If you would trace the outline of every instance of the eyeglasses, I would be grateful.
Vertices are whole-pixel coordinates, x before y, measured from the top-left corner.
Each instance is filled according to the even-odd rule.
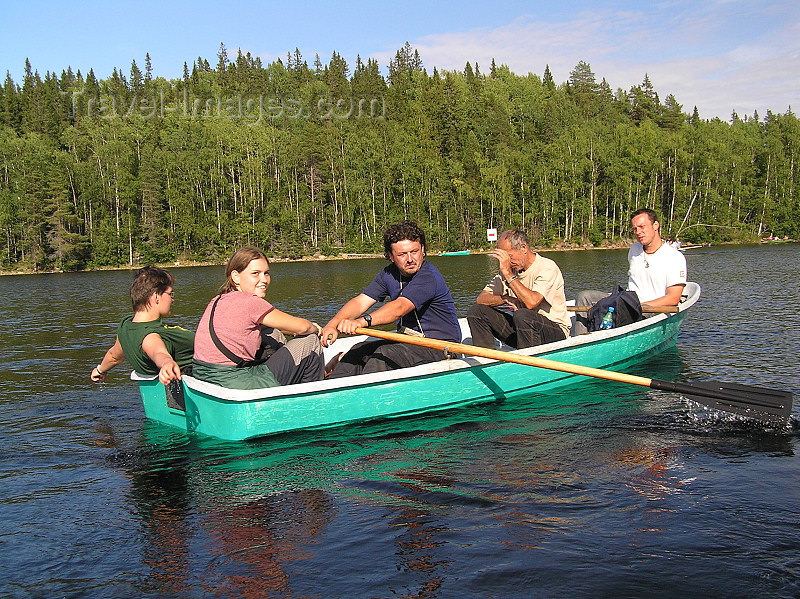
[[[172,298],[174,299],[175,292],[173,291],[169,291],[171,292],[166,292],[162,293],[162,295],[164,294],[168,295]]]

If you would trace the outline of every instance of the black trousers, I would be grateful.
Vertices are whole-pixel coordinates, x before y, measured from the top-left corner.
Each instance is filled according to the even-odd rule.
[[[328,378],[337,378],[361,374],[387,371],[441,360],[445,358],[443,351],[403,343],[379,339],[366,341],[357,344],[344,354]]]
[[[468,309],[467,318],[471,333],[473,345],[489,348],[495,348],[495,338],[508,345],[518,349],[540,345],[565,339],[566,335],[559,325],[533,310],[521,309],[511,312],[502,311],[482,304],[475,304]]]

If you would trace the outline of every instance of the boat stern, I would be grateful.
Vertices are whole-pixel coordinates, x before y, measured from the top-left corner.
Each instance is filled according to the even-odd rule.
[[[183,384],[179,381],[175,381],[168,386],[163,385],[156,376],[143,375],[133,370],[130,378],[137,383],[142,400],[146,417],[188,431],[186,404]]]

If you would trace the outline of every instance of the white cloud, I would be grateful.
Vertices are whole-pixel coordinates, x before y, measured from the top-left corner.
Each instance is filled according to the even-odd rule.
[[[791,103],[800,106],[800,22],[797,9],[759,3],[753,6],[734,2],[710,3],[703,6],[680,2],[662,6],[661,11],[615,11],[607,9],[577,14],[573,20],[548,22],[532,17],[522,17],[503,26],[427,36],[411,41],[428,69],[462,70],[466,62],[478,63],[485,74],[493,59],[521,76],[531,72],[541,75],[548,64],[556,82],[566,81],[571,71],[580,60],[588,61],[599,80],[605,78],[613,89],[627,89],[642,82],[647,73],[662,99],[671,92],[689,113],[696,104],[702,117],[728,119],[732,111],[750,115],[757,109],[762,118],[767,109],[783,113]],[[382,64],[388,64],[394,52],[373,55]]]

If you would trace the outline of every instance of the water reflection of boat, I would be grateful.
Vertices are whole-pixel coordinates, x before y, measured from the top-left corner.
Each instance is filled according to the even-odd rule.
[[[262,450],[256,444],[231,443],[207,437],[189,437],[173,429],[153,423],[142,430],[145,450],[136,455],[117,456],[115,463],[130,478],[130,496],[136,507],[137,521],[142,528],[142,560],[148,571],[141,596],[178,597],[207,596],[209,588],[226,590],[225,597],[265,597],[290,595],[292,590],[292,571],[289,565],[307,557],[306,546],[323,537],[337,512],[330,491],[309,483],[303,469],[291,468],[297,461],[280,451]],[[298,475],[290,478],[289,470]]]
[[[423,413],[484,401],[490,401],[521,393],[538,394],[546,399],[548,391],[578,381],[575,375],[478,357],[452,358],[411,368],[334,380],[257,390],[230,390],[185,375],[181,393],[174,397],[154,378],[130,375],[138,382],[146,417],[186,430],[231,440],[241,440],[292,430],[320,428],[373,419]],[[521,350],[504,349],[518,353],[587,366],[620,370],[674,344],[686,311],[700,298],[700,288],[695,282],[686,286],[687,298],[677,314],[660,314],[624,327],[570,338],[564,341]],[[328,358],[362,340],[360,336],[338,339],[326,352]],[[470,342],[468,326],[463,318],[461,322],[466,344]]]

